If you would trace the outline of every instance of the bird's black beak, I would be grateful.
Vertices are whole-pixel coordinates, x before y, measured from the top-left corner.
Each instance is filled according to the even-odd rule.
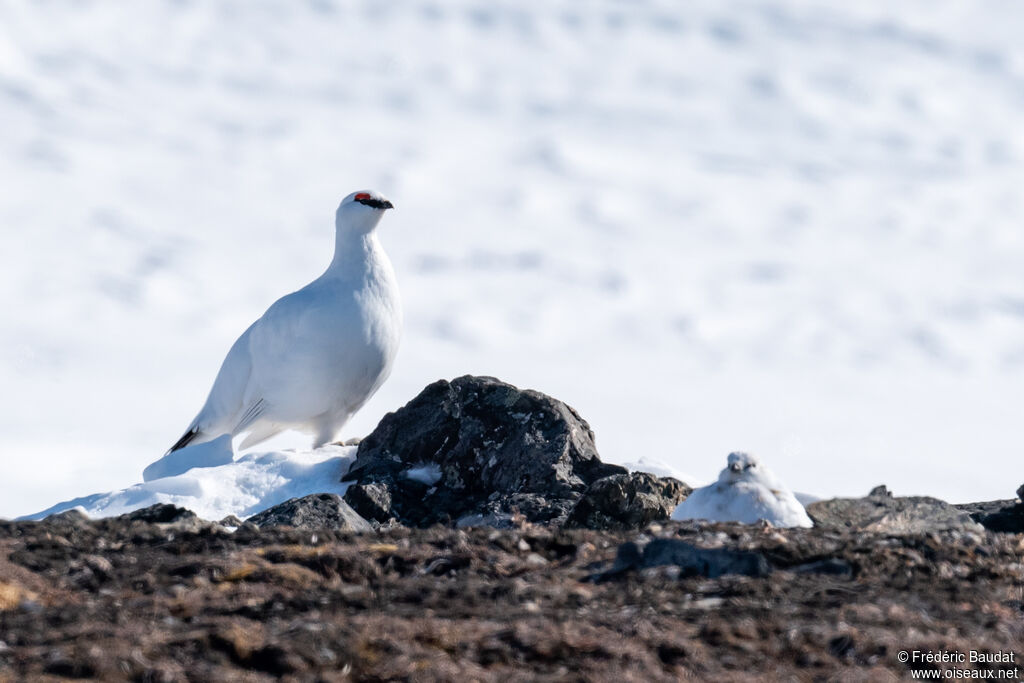
[[[373,208],[385,210],[394,208],[393,204],[388,200],[383,200],[367,197],[365,198],[359,198],[355,199],[356,202]]]

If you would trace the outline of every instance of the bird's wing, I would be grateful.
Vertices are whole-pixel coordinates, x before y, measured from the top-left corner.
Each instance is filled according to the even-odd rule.
[[[247,430],[253,423],[263,415],[267,407],[266,401],[262,398],[259,398],[249,404],[239,418],[232,430],[232,434],[237,434]]]
[[[774,496],[780,525],[811,528],[813,524],[803,505],[789,489],[776,489],[771,491]]]
[[[242,414],[248,409],[252,402],[245,400],[252,373],[252,361],[250,353],[250,340],[253,329],[257,323],[253,323],[235,342],[224,359],[204,406],[193,422],[192,428],[212,434],[211,438],[233,431]]]
[[[232,348],[225,360],[210,397],[223,400],[225,414],[230,414],[231,419],[226,428],[234,435],[252,430],[240,447],[245,448],[280,432],[282,428],[271,422],[257,424],[262,418],[265,422],[273,412],[272,408],[278,403],[274,390],[282,373],[289,374],[295,356],[301,353],[298,343],[302,337],[306,314],[310,306],[311,294],[304,289],[285,296],[274,302],[260,318],[249,327]]]
[[[257,323],[253,323],[233,344],[221,365],[212,387],[202,408],[190,424],[184,435],[172,446],[168,453],[193,445],[197,445],[214,439],[226,433],[232,433],[239,415],[243,410],[243,402],[251,375],[251,360],[249,347],[251,331]]]
[[[762,519],[775,523],[777,519],[778,502],[771,490],[758,482],[738,482],[734,487],[736,492],[730,503],[730,511],[733,518],[740,522],[750,524]]]
[[[678,505],[671,515],[671,519],[678,521],[692,519],[718,519],[714,508],[715,502],[714,484],[693,490],[687,498]]]
[[[812,526],[803,507],[791,492],[784,488],[780,489],[771,488],[757,480],[737,483],[737,492],[742,491],[742,495],[737,495],[732,512],[737,519],[745,523],[753,523],[761,519],[766,520],[776,526]]]
[[[309,321],[324,302],[319,299],[316,292],[309,286],[278,299],[251,328],[249,346],[254,368],[252,382],[245,402],[251,405],[258,397],[253,392],[260,392],[262,385],[268,382],[273,387],[275,376],[304,359],[308,353],[308,340],[311,335],[311,328],[316,326]]]
[[[248,435],[243,439],[239,446],[239,450],[244,450],[250,447],[275,436],[283,431],[285,427],[277,423],[271,422],[263,422],[255,425]]]

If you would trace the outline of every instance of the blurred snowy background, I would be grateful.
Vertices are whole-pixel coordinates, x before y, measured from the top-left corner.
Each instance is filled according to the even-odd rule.
[[[960,501],[1008,497],[1024,479],[1024,64],[1024,6],[1008,2],[658,2],[371,1],[71,2],[0,3],[0,304],[0,517],[33,512],[64,498],[130,485],[176,440],[199,408],[230,344],[273,300],[318,276],[331,257],[335,205],[354,188],[379,188],[399,207],[382,223],[382,240],[396,265],[406,303],[406,334],[393,377],[350,426],[348,436],[364,435],[433,379],[485,373],[562,398],[591,422],[606,461],[658,460],[703,479],[712,479],[734,448],[754,451],[796,491],[863,495],[873,484]],[[305,445],[294,435],[275,444]]]

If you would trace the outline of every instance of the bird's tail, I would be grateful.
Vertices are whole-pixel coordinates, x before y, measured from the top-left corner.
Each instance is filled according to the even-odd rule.
[[[187,446],[191,443],[201,434],[201,430],[197,427],[193,426],[184,434],[175,443],[165,454],[165,456],[170,454]]]

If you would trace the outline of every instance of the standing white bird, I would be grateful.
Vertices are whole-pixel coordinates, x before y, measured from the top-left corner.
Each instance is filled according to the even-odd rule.
[[[305,287],[276,301],[267,311],[240,336],[227,354],[204,406],[183,435],[160,460],[145,469],[145,481],[174,472],[160,463],[177,450],[227,436],[249,432],[239,447],[248,448],[289,428],[313,434],[315,448],[335,440],[340,430],[379,388],[390,374],[401,336],[402,318],[399,292],[393,268],[374,231],[386,210],[394,207],[384,196],[372,191],[358,191],[347,196],[338,207],[335,220],[336,240],[333,260],[323,274]]]
[[[813,523],[796,497],[755,457],[747,453],[735,452],[728,455],[728,464],[715,483],[695,490],[675,508],[671,516],[672,520],[703,519],[714,521],[732,521],[751,524],[763,519],[778,527],[812,527]]]

